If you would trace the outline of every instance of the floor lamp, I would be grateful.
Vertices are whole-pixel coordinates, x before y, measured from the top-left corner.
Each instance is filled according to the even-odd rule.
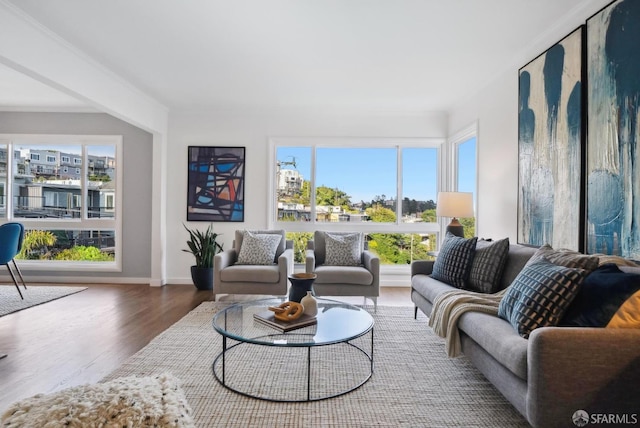
[[[457,218],[465,218],[474,217],[473,204],[473,194],[470,192],[439,192],[437,197],[436,214],[439,217],[451,217],[452,219],[450,224],[446,227],[446,231],[451,233],[456,236],[464,237],[464,230]]]

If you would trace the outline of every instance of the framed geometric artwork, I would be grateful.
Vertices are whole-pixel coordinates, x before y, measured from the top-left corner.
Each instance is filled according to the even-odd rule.
[[[587,73],[588,77],[587,106],[588,131],[587,148],[587,253],[602,253],[638,259],[640,255],[640,155],[638,149],[640,126],[638,119],[640,111],[640,56],[637,51],[640,40],[640,2],[636,0],[619,0],[610,4],[587,20]]]
[[[188,146],[188,182],[187,221],[236,222],[244,222],[245,155],[245,147],[238,147]]]
[[[566,248],[578,251],[584,247],[584,200],[583,196],[584,134],[582,83],[584,79],[583,56],[584,27],[581,26],[519,70],[519,105],[518,154],[519,158],[518,209],[518,243],[535,246],[549,244],[556,248]]]

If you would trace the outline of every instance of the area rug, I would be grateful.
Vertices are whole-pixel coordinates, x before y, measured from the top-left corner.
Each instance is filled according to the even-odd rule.
[[[158,336],[147,346],[131,357],[118,369],[102,380],[107,381],[126,376],[148,376],[168,372],[179,379],[187,400],[193,411],[192,416],[197,427],[373,427],[529,427],[528,423],[474,367],[464,356],[454,359],[447,357],[443,340],[432,333],[424,316],[413,320],[413,307],[379,307],[374,315],[374,372],[372,378],[359,389],[336,398],[302,403],[287,403],[263,401],[237,394],[221,386],[212,374],[212,362],[221,351],[222,339],[212,328],[212,316],[226,304],[205,302]],[[266,347],[244,345],[235,349],[242,349],[245,364],[233,368],[235,377],[253,380],[255,388],[278,388],[283,386],[261,384],[259,380],[266,366],[275,370],[285,368],[286,388],[300,388],[299,375],[292,369],[301,356],[282,352],[265,360],[253,351]],[[351,364],[342,357],[332,355],[332,346],[323,347],[325,364]]]
[[[10,286],[0,286],[0,317],[5,315],[67,296],[87,289],[87,287],[57,286],[27,286],[26,290],[21,285],[21,291],[24,297],[23,301],[14,285]]]
[[[128,377],[97,384],[72,387],[50,394],[40,394],[13,404],[2,416],[0,422],[4,428],[82,427],[146,427],[189,428],[193,427],[189,407],[179,386],[179,380],[172,375],[165,374],[153,377]]]

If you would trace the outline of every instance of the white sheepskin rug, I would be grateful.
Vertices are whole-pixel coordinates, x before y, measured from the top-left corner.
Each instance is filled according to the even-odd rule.
[[[16,402],[6,410],[2,417],[0,425],[5,428],[24,427],[45,428],[64,427],[194,427],[191,411],[177,378],[170,374],[166,373],[150,377],[123,377],[108,382],[69,388],[52,394],[41,394]]]

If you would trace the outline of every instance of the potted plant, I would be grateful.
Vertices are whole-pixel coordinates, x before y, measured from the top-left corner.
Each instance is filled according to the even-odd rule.
[[[211,223],[204,233],[196,229],[190,229],[183,225],[189,234],[189,240],[186,241],[189,248],[181,250],[190,253],[195,257],[196,264],[191,267],[191,274],[194,285],[200,290],[213,290],[213,272],[214,256],[223,250],[223,246],[217,241],[219,234],[214,232]]]

